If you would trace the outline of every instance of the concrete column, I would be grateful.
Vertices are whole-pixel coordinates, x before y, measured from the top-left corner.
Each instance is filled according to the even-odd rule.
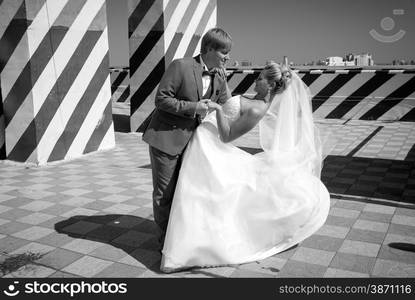
[[[200,54],[201,37],[209,29],[216,26],[217,0],[128,0],[129,18],[130,75],[131,109],[131,131],[135,132],[154,107],[154,98],[157,87],[166,68],[173,59]]]
[[[10,160],[39,164],[79,157],[86,153],[114,147],[115,143],[111,107],[111,92],[109,70],[108,41],[105,0],[3,0],[0,5],[0,58],[1,62],[0,70],[5,130],[6,157]]]

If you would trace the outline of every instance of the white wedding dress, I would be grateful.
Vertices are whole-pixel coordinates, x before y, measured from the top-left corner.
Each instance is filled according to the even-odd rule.
[[[260,260],[285,250],[300,242],[314,233],[324,224],[328,214],[330,200],[328,191],[319,179],[321,158],[312,132],[307,132],[310,136],[297,137],[299,133],[310,129],[303,126],[313,126],[299,112],[302,104],[288,99],[300,96],[294,88],[285,92],[273,102],[267,114],[260,124],[261,145],[265,151],[254,155],[248,153],[231,144],[222,143],[218,133],[215,111],[209,114],[195,132],[185,152],[172,205],[162,256],[161,269],[167,272],[190,267],[207,267],[239,264]],[[223,105],[224,112],[231,123],[240,116],[240,96],[234,96]],[[312,111],[306,111],[310,116]]]

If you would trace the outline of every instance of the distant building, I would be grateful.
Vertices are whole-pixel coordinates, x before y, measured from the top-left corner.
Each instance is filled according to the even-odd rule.
[[[332,57],[327,57],[326,60],[326,65],[329,66],[344,66],[345,64],[342,57],[334,56]]]
[[[243,67],[247,67],[252,66],[252,62],[251,61],[243,60],[245,61],[241,61],[241,66]]]
[[[394,65],[415,65],[415,60],[411,59],[412,60],[407,59],[409,60],[403,59],[394,59],[392,63]]]
[[[283,59],[283,65],[288,66],[289,65],[287,56],[284,56]]]
[[[329,64],[325,61],[327,60],[323,60],[321,59],[317,61],[316,65],[319,66],[325,66]]]
[[[367,53],[363,53],[365,54],[354,55],[354,62],[356,66],[372,66],[374,65],[374,61],[373,60],[372,55],[371,55]]]
[[[365,53],[356,55],[349,53],[343,58],[338,56],[328,57],[326,58],[325,63],[328,66],[374,66],[374,62],[371,54]]]
[[[351,53],[350,53],[346,55],[344,60],[347,62],[354,62],[354,55]]]

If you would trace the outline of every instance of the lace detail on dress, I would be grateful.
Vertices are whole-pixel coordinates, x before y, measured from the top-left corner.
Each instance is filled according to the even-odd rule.
[[[223,111],[226,117],[232,122],[239,118],[240,114],[240,108],[241,110],[240,101],[240,96],[234,96],[226,101],[226,102],[223,106]]]
[[[240,97],[239,95],[228,99],[224,105],[223,103],[223,111],[225,116],[230,122],[231,123],[238,119],[240,115],[240,111],[241,107],[240,102]],[[214,111],[210,113],[204,118],[203,122],[207,122],[213,124],[216,128],[217,124],[216,117],[216,112]]]

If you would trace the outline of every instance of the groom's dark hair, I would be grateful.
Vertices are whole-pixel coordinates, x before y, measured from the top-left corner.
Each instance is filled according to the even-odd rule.
[[[201,53],[204,54],[206,53],[209,47],[217,51],[218,50],[224,50],[228,52],[231,50],[232,46],[232,39],[230,35],[222,29],[220,28],[213,28],[206,32],[202,38],[201,45]]]

